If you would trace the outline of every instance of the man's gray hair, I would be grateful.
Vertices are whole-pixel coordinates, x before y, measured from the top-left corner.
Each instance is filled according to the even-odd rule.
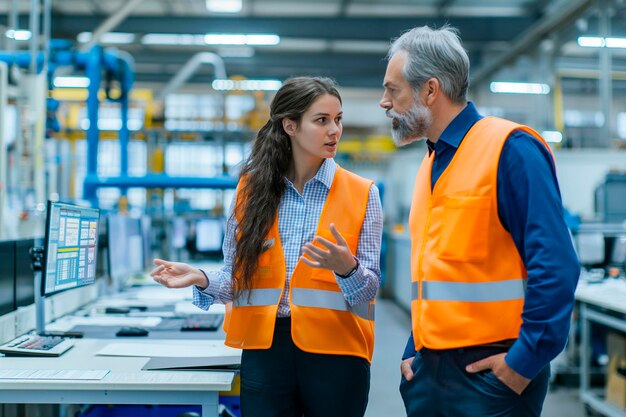
[[[391,59],[397,52],[402,51],[406,52],[407,60],[403,69],[403,75],[416,93],[428,79],[434,78],[438,79],[446,95],[455,103],[465,103],[467,99],[467,92],[469,85],[469,58],[461,43],[457,29],[446,25],[438,29],[433,29],[427,26],[417,27],[404,33],[392,43],[387,58]]]

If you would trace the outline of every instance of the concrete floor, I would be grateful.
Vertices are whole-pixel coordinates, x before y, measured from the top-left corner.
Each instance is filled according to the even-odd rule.
[[[408,314],[389,300],[378,300],[376,310],[376,344],[372,367],[371,385],[368,409],[365,417],[398,417],[406,415],[398,387],[400,377],[399,368],[400,359],[410,330],[410,319]],[[578,390],[574,388],[567,388],[551,387],[545,402],[542,417],[585,417],[584,407],[578,398]]]

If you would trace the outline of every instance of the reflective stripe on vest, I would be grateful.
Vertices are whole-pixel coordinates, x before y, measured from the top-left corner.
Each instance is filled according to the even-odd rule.
[[[422,281],[422,300],[443,301],[482,302],[493,302],[523,299],[525,295],[526,278],[502,281],[473,283]],[[418,300],[418,282],[412,282],[412,300]]]
[[[253,289],[249,291],[244,291],[238,299],[233,302],[233,306],[237,307],[256,306],[269,306],[278,305],[281,294],[281,289],[275,288],[270,288],[266,289]]]
[[[343,311],[348,311],[363,319],[374,321],[374,305],[370,305],[369,303],[352,306],[346,301],[342,293],[338,292],[313,289],[299,288],[292,288],[292,303],[297,306],[320,308]]]

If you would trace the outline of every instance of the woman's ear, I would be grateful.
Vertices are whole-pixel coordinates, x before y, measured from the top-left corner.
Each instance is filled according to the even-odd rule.
[[[297,125],[295,121],[287,118],[286,117],[282,119],[282,125],[285,132],[290,136],[295,136],[295,135],[297,131]]]

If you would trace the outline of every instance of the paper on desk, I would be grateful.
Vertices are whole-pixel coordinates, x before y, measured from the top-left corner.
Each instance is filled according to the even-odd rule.
[[[163,341],[156,343],[111,343],[103,347],[103,348],[95,354],[99,356],[118,356],[141,357],[169,357],[173,358],[192,357],[214,357],[218,356],[231,357],[241,357],[241,350],[232,348],[224,345],[222,341],[195,341],[185,340],[174,343],[167,343]]]
[[[111,371],[107,370],[57,370],[35,369],[2,369],[0,372],[0,379],[17,379],[40,380],[101,380]]]
[[[139,317],[117,316],[92,316],[88,317],[72,317],[69,319],[72,325],[105,326],[128,326],[151,327],[155,327],[162,321],[162,317]]]

